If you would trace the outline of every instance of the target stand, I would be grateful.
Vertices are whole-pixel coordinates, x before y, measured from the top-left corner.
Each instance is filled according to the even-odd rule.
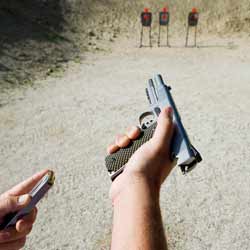
[[[151,32],[152,18],[152,14],[146,7],[143,12],[141,14],[141,26],[140,43],[140,48],[145,47],[152,47],[152,41]],[[144,29],[148,29],[149,39],[149,44],[148,46],[144,45],[143,44]]]
[[[197,47],[197,29],[199,17],[199,13],[198,13],[196,8],[193,8],[191,12],[189,13],[188,18],[187,31],[186,36],[186,40],[185,47]],[[189,33],[191,28],[194,28],[194,45],[190,46],[189,45]]]
[[[158,40],[158,47],[170,47],[169,42],[169,25],[170,15],[168,10],[166,9],[168,8],[163,8],[163,11],[159,13],[159,23]],[[166,28],[166,36],[167,34],[166,40],[166,44],[161,45],[161,39],[162,29]]]

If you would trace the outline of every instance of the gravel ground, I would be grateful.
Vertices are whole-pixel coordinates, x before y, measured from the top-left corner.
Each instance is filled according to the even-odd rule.
[[[188,49],[177,46],[171,48],[136,49],[134,41],[121,41],[110,55],[99,54],[89,55],[81,65],[70,65],[64,76],[52,78],[34,84],[35,88],[19,89],[9,93],[1,93],[0,122],[0,150],[1,182],[0,191],[4,191],[42,168],[54,168],[57,177],[56,184],[48,197],[39,204],[39,217],[25,249],[29,250],[94,249],[109,249],[112,219],[112,210],[108,195],[110,181],[104,168],[105,147],[112,141],[115,134],[126,129],[130,124],[137,124],[137,118],[148,106],[144,90],[147,79],[160,72],[172,87],[173,94],[193,144],[200,150],[204,160],[189,176],[182,176],[179,169],[175,169],[162,188],[161,202],[164,221],[170,249],[197,250],[210,249],[214,250],[235,249],[243,250],[250,249],[250,195],[250,170],[249,165],[250,131],[250,47],[249,38],[229,39],[208,39],[200,42],[200,48]]]

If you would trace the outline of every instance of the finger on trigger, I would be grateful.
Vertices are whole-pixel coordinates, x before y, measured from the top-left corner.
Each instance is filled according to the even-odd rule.
[[[121,134],[123,135],[118,135],[117,134],[115,143],[121,148],[123,148],[129,145],[130,141],[130,140],[127,135]]]
[[[129,139],[133,140],[139,137],[140,133],[141,132],[139,127],[135,126],[133,126],[129,128],[126,134]]]

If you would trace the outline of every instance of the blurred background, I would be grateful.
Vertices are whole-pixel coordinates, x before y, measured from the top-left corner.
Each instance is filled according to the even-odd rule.
[[[187,12],[193,7],[196,7],[200,13],[200,25],[199,32],[220,35],[229,35],[233,33],[250,32],[250,3],[246,0],[239,1],[229,0],[208,1],[196,0],[192,1],[172,0],[167,1],[133,0],[129,1],[115,0],[56,0],[52,1],[46,0],[11,0],[9,1],[1,1],[0,8],[0,89],[12,87],[16,85],[31,84],[36,76],[44,77],[59,70],[62,64],[70,60],[79,61],[81,52],[104,50],[109,50],[109,44],[114,42],[119,37],[124,36],[128,38],[139,36],[139,16],[144,7],[148,7],[154,14],[158,13],[164,6],[168,6],[171,14],[171,20],[170,27],[172,36],[185,32]],[[158,28],[157,24],[158,20],[155,15],[153,19],[153,33],[157,32]]]

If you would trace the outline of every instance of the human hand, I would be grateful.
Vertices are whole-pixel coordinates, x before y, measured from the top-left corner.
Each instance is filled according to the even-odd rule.
[[[174,166],[175,162],[171,161],[170,148],[171,139],[174,131],[173,120],[173,111],[171,107],[163,109],[158,119],[158,123],[153,137],[139,148],[132,156],[126,165],[123,173],[115,179],[111,186],[110,195],[113,201],[127,186],[133,182],[142,181],[148,185],[158,193],[161,185],[169,174]],[[109,154],[111,154],[117,151],[121,148],[128,146],[131,141],[137,138],[140,134],[140,129],[137,127],[133,127],[125,134],[117,136],[114,144],[110,145],[107,150]]]
[[[44,175],[48,173],[48,170],[45,170],[38,173],[21,183],[11,189],[0,196],[0,225],[4,218],[7,214],[16,212],[25,207],[29,204],[31,198],[28,193],[32,190],[35,185],[42,179]],[[17,221],[16,225],[15,227],[0,231],[0,250],[19,250],[24,246],[26,241],[26,237],[31,231],[37,215],[37,208],[34,208],[29,214]]]

